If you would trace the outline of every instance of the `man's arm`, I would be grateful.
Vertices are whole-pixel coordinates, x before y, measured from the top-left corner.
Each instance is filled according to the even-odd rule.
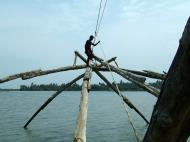
[[[96,44],[92,43],[93,46],[95,46],[99,44],[100,42],[99,40]]]

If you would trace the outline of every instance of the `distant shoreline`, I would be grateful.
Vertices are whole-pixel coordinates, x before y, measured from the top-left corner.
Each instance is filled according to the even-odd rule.
[[[7,91],[59,91],[57,90],[27,90],[13,89],[0,89],[0,92]],[[113,90],[110,90],[112,89],[108,90],[89,90],[92,91],[108,91],[108,92]],[[120,90],[123,91],[143,91],[145,90],[140,90],[136,89],[138,90]],[[66,91],[82,91],[80,90],[63,90]]]
[[[10,89],[4,88],[6,89],[0,88],[0,91],[56,91],[60,90],[65,87],[66,87],[66,84],[62,84],[60,85],[52,83],[48,84],[38,84],[30,83],[32,84],[28,86],[24,85],[20,85],[20,88],[18,89],[12,88],[14,89]],[[133,83],[126,82],[120,81],[121,82],[117,83],[118,87],[119,87],[120,91],[142,91],[144,90]],[[113,91],[110,88],[110,87],[103,83],[99,83],[97,84],[91,84],[91,91]],[[74,84],[65,90],[66,91],[81,91],[82,86],[76,83]],[[156,82],[150,83],[149,84],[154,87],[160,89],[162,84],[162,81],[158,81],[158,79]]]
[[[0,89],[0,91],[20,91],[20,89]]]

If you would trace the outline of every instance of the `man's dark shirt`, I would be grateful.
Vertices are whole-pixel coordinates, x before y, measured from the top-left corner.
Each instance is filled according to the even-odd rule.
[[[85,46],[85,53],[89,52],[88,51],[92,52],[91,48],[92,42],[89,40],[87,40]]]

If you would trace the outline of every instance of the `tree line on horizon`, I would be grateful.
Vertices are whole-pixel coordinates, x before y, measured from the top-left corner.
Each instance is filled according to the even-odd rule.
[[[22,91],[57,91],[64,87],[66,84],[62,83],[64,84],[59,85],[55,83],[45,84],[39,84],[30,83],[32,84],[28,86],[26,85],[21,85],[19,90]],[[123,82],[122,80],[118,83],[117,84],[118,86],[121,91],[142,91],[144,90],[138,87],[138,86],[133,83],[127,82]],[[111,89],[104,83],[100,83],[96,84],[91,84],[91,91],[111,91]],[[72,86],[67,89],[67,91],[81,91],[82,85],[80,85],[76,83],[75,82]],[[150,85],[154,86],[156,88],[160,89],[162,85],[163,81],[156,80],[158,81],[150,83]],[[113,82],[112,84],[114,84]]]

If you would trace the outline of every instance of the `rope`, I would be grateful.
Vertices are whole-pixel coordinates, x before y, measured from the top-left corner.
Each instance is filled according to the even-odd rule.
[[[132,121],[132,119],[126,105],[125,104],[123,100],[123,98],[118,86],[116,82],[110,67],[109,63],[106,63],[107,66],[109,70],[112,77],[113,82],[116,87],[117,90],[121,99],[121,101],[126,111],[128,118],[129,122],[132,127],[137,141],[140,142],[140,140],[137,133],[136,129]],[[101,17],[100,19],[100,14],[102,6],[102,0],[100,2],[99,10],[98,15],[98,16],[96,24],[95,35],[94,42],[95,44],[95,40],[96,36],[98,39],[98,32],[100,28],[101,23],[103,18],[104,12],[107,4],[107,0],[105,0],[105,1]],[[100,43],[101,48],[104,58],[105,59],[106,59],[106,55]],[[115,63],[118,67],[118,64],[116,62]]]
[[[124,103],[122,95],[120,90],[116,82],[111,69],[109,63],[106,63],[107,66],[109,70],[112,77],[113,82],[116,87],[117,90],[121,99],[121,101],[126,111],[128,118],[130,124],[132,128],[135,135],[136,140],[139,142],[141,142],[139,137],[138,136],[137,131],[132,121],[132,118],[129,112],[125,103]],[[104,58],[105,59],[106,59],[106,55],[104,51],[102,46],[101,45],[100,43],[101,48]]]
[[[124,104],[126,112],[127,112],[127,114],[129,122],[131,125],[133,129],[133,131],[135,135],[136,140],[139,142],[141,142],[138,136],[137,131],[132,121],[132,118],[128,110],[126,105]]]
[[[101,12],[102,6],[102,0],[100,2],[100,3],[98,15],[96,25],[95,33],[95,37],[97,37],[99,29],[100,29],[100,27],[103,17],[107,3],[107,0],[105,1],[104,6],[102,12],[102,14]],[[100,16],[100,12],[101,14],[101,18]]]
[[[96,25],[95,32],[95,36],[96,38],[98,26],[99,22],[99,18],[101,10],[102,0],[100,2],[100,3],[98,15]]]
[[[101,19],[100,16],[102,5],[102,0],[100,2],[98,13],[97,21],[96,22],[95,35],[93,42],[94,44],[96,40],[97,35],[98,37],[98,32],[100,28],[101,23],[103,18],[104,12],[107,4],[107,0],[105,1],[103,9],[101,16]],[[92,46],[92,50],[93,52],[93,48]],[[95,62],[96,62],[96,61],[95,60]]]
[[[104,6],[103,10],[99,23],[98,28],[96,32],[97,32],[96,34],[98,35],[98,30],[99,32],[100,27],[103,17],[105,9],[107,4],[107,0],[106,0]]]

